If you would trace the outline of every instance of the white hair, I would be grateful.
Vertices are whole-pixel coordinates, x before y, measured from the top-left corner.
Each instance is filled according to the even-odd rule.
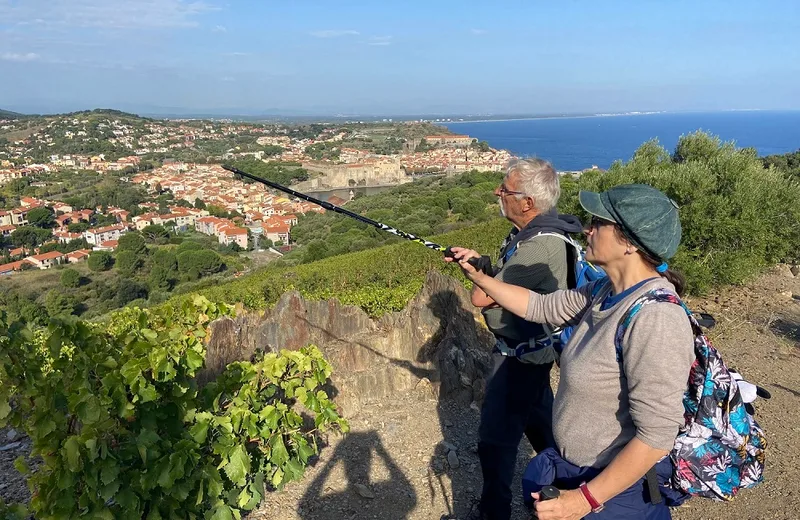
[[[512,159],[506,167],[506,176],[507,180],[514,172],[518,175],[517,190],[522,192],[526,195],[515,195],[519,198],[530,195],[534,200],[534,206],[540,214],[548,212],[557,205],[560,195],[560,186],[558,174],[550,163],[542,159],[532,158],[530,159]]]

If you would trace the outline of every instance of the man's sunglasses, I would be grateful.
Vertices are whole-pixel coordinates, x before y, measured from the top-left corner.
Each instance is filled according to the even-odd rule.
[[[501,196],[510,195],[525,195],[525,193],[517,191],[508,190],[505,186],[505,185],[501,184],[498,190]]]

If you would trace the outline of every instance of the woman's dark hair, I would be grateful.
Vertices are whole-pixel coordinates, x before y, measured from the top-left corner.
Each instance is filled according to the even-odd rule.
[[[665,278],[675,287],[676,293],[680,296],[684,295],[686,288],[686,280],[684,275],[678,271],[671,268],[669,268],[664,272],[659,274],[660,276]],[[647,252],[640,248],[636,250],[646,264],[650,265],[655,270],[663,261],[656,258]],[[630,241],[630,240],[624,233],[620,226],[615,224],[615,231],[618,237],[625,240]]]

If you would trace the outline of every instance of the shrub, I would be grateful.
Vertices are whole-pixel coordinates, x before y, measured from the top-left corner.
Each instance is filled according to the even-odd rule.
[[[204,249],[204,246],[200,243],[196,241],[192,240],[187,240],[178,245],[177,251],[179,252],[199,250]]]
[[[719,138],[700,132],[681,137],[672,157],[655,142],[645,143],[628,163],[617,162],[605,173],[586,173],[577,181],[578,189],[597,191],[626,183],[646,183],[660,189],[679,204],[683,232],[681,246],[671,263],[686,274],[691,292],[701,293],[714,286],[741,283],[769,265],[798,258],[800,243],[800,187],[777,170],[765,170],[762,163],[750,149],[737,149],[732,143],[720,143]],[[564,198],[561,210],[585,216],[577,201],[577,197]]]
[[[134,251],[126,250],[118,253],[115,262],[115,267],[123,276],[132,276],[142,265],[142,259],[133,252]]]
[[[79,273],[73,269],[65,269],[62,273],[60,278],[60,282],[63,287],[68,288],[76,288],[80,286],[81,281],[81,277]]]
[[[113,258],[109,252],[103,251],[95,251],[90,254],[88,261],[89,268],[93,271],[107,271],[113,266]]]
[[[330,430],[348,431],[324,389],[332,371],[316,347],[268,354],[251,362],[231,363],[217,380],[200,390],[196,378],[205,361],[204,340],[210,320],[230,314],[229,309],[196,297],[177,309],[165,309],[157,314],[131,307],[116,313],[103,326],[79,320],[54,320],[49,328],[32,334],[20,323],[8,324],[0,314],[0,428],[9,425],[25,430],[32,439],[32,457],[42,457],[42,464],[32,475],[21,459],[15,467],[29,474],[29,485],[38,491],[29,505],[37,518],[91,518],[140,520],[144,518],[206,519],[238,518],[259,503],[264,494],[302,476],[309,459],[318,453],[319,435]],[[304,421],[300,410],[311,417]]]
[[[136,255],[144,255],[147,251],[146,242],[143,236],[137,232],[131,232],[124,234],[119,238],[117,250],[119,252],[128,251]]]
[[[223,265],[220,257],[216,252],[208,250],[191,250],[182,252],[177,255],[178,268],[181,273],[185,273],[190,275],[191,279],[212,274],[221,270]]]
[[[138,299],[146,299],[148,295],[148,288],[142,284],[133,280],[127,279],[122,279],[119,283],[116,296],[116,302],[119,307],[123,306],[132,301]]]
[[[77,302],[74,297],[65,294],[56,289],[52,289],[47,294],[45,298],[45,307],[50,316],[69,315],[73,313],[77,305]]]

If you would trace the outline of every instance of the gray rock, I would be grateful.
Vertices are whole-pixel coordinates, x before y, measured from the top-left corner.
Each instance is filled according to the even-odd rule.
[[[354,487],[357,493],[363,498],[372,499],[376,498],[376,494],[368,487],[364,484],[356,483]]]
[[[16,440],[20,437],[19,433],[14,429],[10,429],[7,433],[7,440],[11,442],[15,441]]]
[[[455,450],[448,452],[447,459],[448,463],[451,469],[456,469],[460,466],[460,462],[456,451]]]
[[[796,277],[799,276],[800,276],[800,265],[793,265],[790,269],[791,274]]]
[[[13,442],[9,444],[3,445],[5,446],[0,447],[0,452],[3,452],[13,450],[21,446],[23,444],[22,443],[18,441],[19,442]]]
[[[456,451],[457,447],[451,443],[450,443],[446,441],[442,441],[441,444],[445,449],[447,451]]]

